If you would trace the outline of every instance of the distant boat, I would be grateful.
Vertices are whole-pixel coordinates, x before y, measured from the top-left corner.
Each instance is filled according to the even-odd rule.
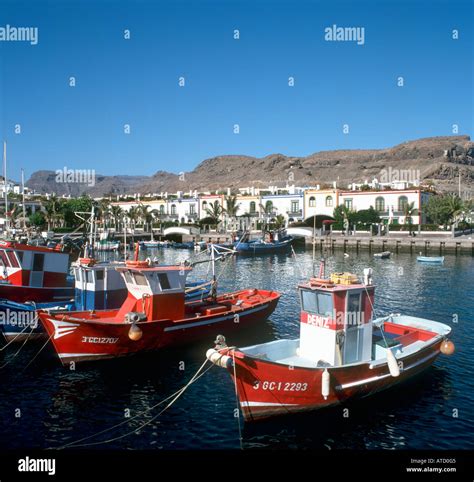
[[[379,258],[386,259],[390,257],[391,253],[390,251],[385,251],[380,253],[376,253],[373,255],[375,258]]]
[[[292,236],[285,236],[278,239],[274,239],[268,240],[262,239],[246,241],[237,241],[234,243],[234,247],[239,253],[262,254],[280,252],[286,251],[290,248],[292,243],[294,239]]]
[[[444,256],[435,257],[435,256],[430,257],[426,256],[418,256],[417,259],[418,262],[436,264],[442,264],[444,261]]]

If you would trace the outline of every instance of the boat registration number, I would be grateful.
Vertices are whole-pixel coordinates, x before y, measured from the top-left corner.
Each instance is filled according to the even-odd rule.
[[[259,381],[258,380],[254,382],[253,388],[256,390],[262,389],[260,390],[281,391],[306,391],[308,388],[308,383],[296,382]]]
[[[82,343],[86,343],[105,344],[116,344],[119,339],[120,338],[100,337],[91,337],[83,336],[82,339]]]

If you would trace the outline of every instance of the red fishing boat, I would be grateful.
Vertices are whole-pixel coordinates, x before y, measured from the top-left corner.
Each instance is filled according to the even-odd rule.
[[[148,261],[128,261],[124,267],[117,268],[123,277],[128,291],[127,299],[119,309],[114,310],[49,313],[40,311],[39,316],[62,363],[86,361],[117,357],[187,343],[215,332],[216,327],[229,330],[248,325],[256,321],[265,319],[274,311],[280,296],[278,292],[255,289],[250,289],[219,295],[212,289],[212,295],[204,300],[185,302],[185,283],[187,275],[192,268],[188,266],[154,266]]]
[[[34,246],[1,240],[0,245],[0,298],[22,303],[27,302],[43,302],[64,301],[74,296],[74,288],[71,283],[69,287],[67,281],[69,255],[60,251],[44,247]]]
[[[446,338],[452,329],[448,326],[434,321],[397,314],[373,320],[374,288],[371,269],[365,269],[363,283],[350,273],[332,275],[329,279],[325,279],[323,269],[320,278],[313,278],[308,282],[299,286],[301,309],[300,339],[283,339],[239,349],[226,346],[224,337],[219,336],[214,349],[208,350],[207,357],[214,363],[228,370],[235,383],[244,419],[249,421],[272,416],[318,409],[339,404],[355,397],[366,397],[412,377],[431,365],[440,353],[451,354],[454,350],[454,344]]]

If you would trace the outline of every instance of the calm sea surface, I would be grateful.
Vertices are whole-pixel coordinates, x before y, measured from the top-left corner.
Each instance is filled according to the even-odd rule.
[[[155,419],[163,404],[132,420],[127,418],[149,409],[184,385],[204,361],[206,349],[213,346],[212,338],[189,348],[77,366],[74,372],[63,368],[48,345],[26,369],[44,343],[29,342],[20,350],[8,347],[0,355],[0,396],[0,447],[5,448],[58,447],[107,429],[126,420],[121,426],[82,443],[93,443],[114,439],[86,448],[109,449],[236,449],[240,447],[237,419],[233,416],[236,405],[233,383],[225,370],[213,367],[178,399],[171,408]],[[324,411],[281,418],[243,425],[243,448],[251,448],[474,449],[474,379],[472,366],[474,358],[474,258],[447,256],[443,267],[418,264],[415,256],[404,254],[394,255],[388,260],[375,260],[368,253],[352,254],[346,259],[340,252],[327,257],[328,271],[351,271],[361,275],[364,267],[373,267],[376,286],[376,310],[378,315],[399,312],[440,321],[452,325],[456,353],[450,357],[441,355],[430,369],[412,381],[369,399],[349,404],[349,418],[343,418],[341,407]],[[298,336],[299,307],[294,286],[311,274],[311,251],[298,250],[296,259],[290,255],[242,256],[217,265],[217,270],[225,269],[220,279],[220,291],[257,287],[281,291],[282,298],[271,319],[262,321],[250,329],[227,336],[228,344],[243,346],[275,339]],[[192,252],[165,249],[152,253],[166,264],[188,258]],[[200,279],[207,277],[206,264],[197,267],[191,278]],[[138,432],[132,432],[145,424]]]

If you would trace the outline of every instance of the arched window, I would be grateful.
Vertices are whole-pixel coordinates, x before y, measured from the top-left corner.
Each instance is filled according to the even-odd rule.
[[[332,207],[333,205],[333,200],[332,196],[327,196],[325,201],[326,207]]]
[[[309,207],[316,207],[316,201],[315,197],[311,196],[309,199]]]
[[[398,211],[403,212],[405,212],[405,210],[408,204],[408,198],[405,196],[400,196],[398,199]]]
[[[174,215],[176,214],[176,205],[172,204],[171,207],[171,214]]]
[[[164,214],[165,212],[165,207],[164,205],[160,205],[160,206],[159,210],[160,214]]]
[[[385,201],[383,197],[377,197],[375,201],[375,210],[379,212],[384,212],[385,210]]]
[[[251,203],[250,201],[250,213],[255,213],[256,211],[256,204],[253,200]]]
[[[273,210],[273,205],[272,201],[268,200],[265,205],[265,208],[268,214],[270,212]]]

